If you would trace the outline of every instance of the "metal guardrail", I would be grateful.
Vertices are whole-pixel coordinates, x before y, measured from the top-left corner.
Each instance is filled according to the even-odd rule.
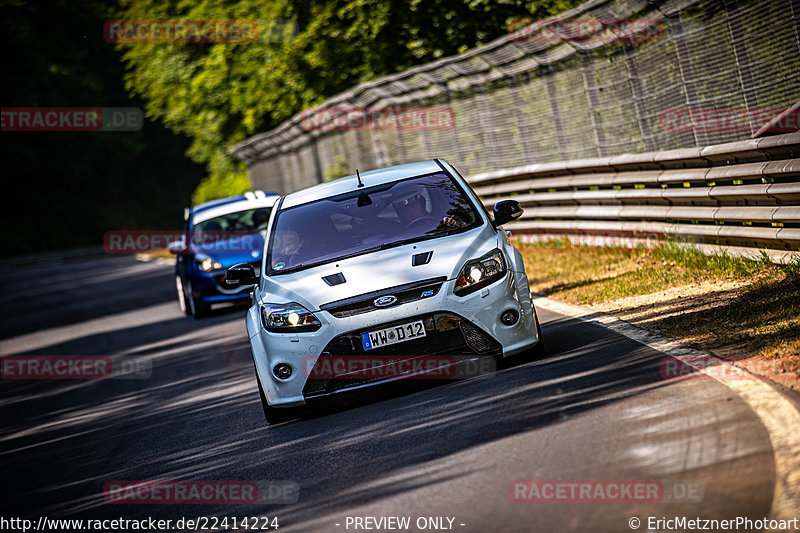
[[[473,175],[468,181],[487,207],[503,199],[517,200],[525,209],[523,216],[506,227],[524,240],[543,240],[565,237],[584,244],[648,245],[667,239],[691,244],[708,253],[724,249],[733,255],[759,255],[763,249],[774,262],[785,262],[800,254],[800,132],[702,147],[530,165]]]
[[[468,51],[361,83],[293,117],[271,131],[258,134],[232,147],[230,153],[246,163],[252,187],[287,193],[360,169],[377,168],[442,156],[469,175],[528,164],[712,145],[745,139],[757,132],[789,128],[796,118],[788,112],[759,130],[762,118],[796,105],[800,88],[800,4],[795,0],[724,1],[714,0],[590,0],[558,16],[563,20],[609,20],[656,23],[657,35],[610,35],[604,30],[577,38],[532,38],[529,30],[542,20]],[[343,127],[329,120],[314,121],[327,112],[341,116],[349,111],[396,114],[420,112],[449,109],[447,124],[425,127],[382,126],[368,120]],[[729,125],[711,124],[717,116]]]

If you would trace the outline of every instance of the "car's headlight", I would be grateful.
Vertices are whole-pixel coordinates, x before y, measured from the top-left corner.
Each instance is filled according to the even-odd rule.
[[[206,272],[210,272],[214,270],[218,270],[222,268],[221,263],[206,255],[202,254],[197,254],[195,259],[199,268]]]
[[[458,277],[454,291],[456,295],[461,296],[469,294],[496,281],[504,276],[506,272],[506,263],[503,254],[498,248],[481,257],[467,262]]]
[[[264,304],[261,309],[263,326],[267,331],[284,333],[291,332],[297,332],[314,331],[320,328],[321,324],[317,318],[309,311],[302,306],[296,303],[289,303],[287,304]]]

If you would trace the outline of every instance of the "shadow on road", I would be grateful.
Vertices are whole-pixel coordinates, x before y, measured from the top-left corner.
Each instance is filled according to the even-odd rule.
[[[410,382],[348,398],[345,406],[326,415],[272,427],[263,420],[241,308],[198,321],[180,315],[176,305],[142,325],[130,327],[120,322],[119,328],[40,347],[35,353],[118,353],[149,360],[153,370],[149,379],[73,382],[3,382],[0,465],[12,493],[2,501],[3,514],[100,517],[126,515],[164,517],[197,514],[197,505],[119,506],[103,502],[103,484],[113,480],[188,479],[291,480],[301,484],[301,501],[288,507],[204,505],[201,514],[265,514],[278,509],[284,520],[300,523],[310,517],[379,500],[420,486],[432,486],[488,468],[479,461],[456,470],[442,466],[446,459],[506,438],[568,421],[581,414],[668,385],[659,374],[659,357],[649,348],[593,324],[571,319],[553,319],[542,324],[549,352],[548,357],[479,378],[433,386],[430,382]],[[141,278],[155,292],[154,272]],[[725,420],[730,431],[736,431],[742,421]],[[151,294],[142,294],[143,299],[159,299]]]

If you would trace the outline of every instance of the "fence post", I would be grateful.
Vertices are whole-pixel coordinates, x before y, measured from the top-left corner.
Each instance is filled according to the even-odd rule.
[[[543,78],[547,87],[548,99],[551,109],[559,154],[562,160],[568,159],[563,124],[561,117],[555,85],[553,78],[553,71],[552,67],[549,63],[542,65],[542,70]]]
[[[485,88],[482,84],[480,85],[472,85],[472,91],[478,115],[477,117],[481,135],[483,141],[484,149],[489,157],[489,167],[492,168],[502,167],[502,163],[498,162],[496,156],[496,142],[494,134],[491,128],[487,123],[487,113],[485,111],[485,101],[486,97]]]
[[[592,127],[595,139],[597,156],[602,157],[607,155],[605,135],[602,129],[601,120],[598,109],[599,107],[599,102],[597,94],[597,87],[589,53],[584,50],[579,50],[578,53],[580,58],[581,68],[580,68],[584,83],[584,87],[586,92],[590,108],[590,116],[592,123]]]
[[[792,15],[792,25],[794,28],[795,37],[797,46],[798,53],[800,53],[800,2],[797,0],[788,0],[788,1]]]
[[[461,157],[461,149],[458,137],[457,130],[457,125],[458,119],[453,108],[451,95],[449,89],[449,85],[446,80],[440,83],[443,87],[446,104],[450,112],[454,122],[453,127],[453,133],[450,137],[453,139],[455,151],[458,156],[456,157]]]
[[[736,0],[724,0],[729,31],[733,47],[733,51],[737,66],[737,72],[748,115],[748,120],[751,130],[751,134],[758,130],[760,126],[750,111],[758,109],[758,97],[751,68],[749,55],[744,38],[744,32],[741,21],[741,17]]]
[[[377,168],[380,168],[388,166],[392,164],[391,160],[388,155],[388,152],[383,139],[383,135],[380,130],[371,131],[372,149]]]
[[[513,74],[508,77],[513,104],[515,117],[520,137],[522,151],[524,160],[529,162],[528,155],[533,152],[530,139],[529,130],[522,113],[523,103],[519,95],[519,85],[518,74]]]
[[[691,128],[695,146],[703,146],[707,145],[706,135],[696,130],[694,122],[692,118],[692,110],[699,100],[695,79],[689,56],[688,49],[685,38],[680,12],[667,16],[673,29],[673,43],[675,48],[679,70],[684,90],[685,99],[689,113]]]
[[[648,112],[644,100],[644,93],[635,59],[634,45],[626,40],[623,44],[624,53],[628,75],[629,83],[631,91],[637,120],[645,151],[654,151],[656,149],[649,123],[647,121]]]
[[[324,179],[318,148],[317,143],[317,135],[315,135],[313,131],[308,134],[310,135],[313,159],[314,163],[315,170],[318,183],[322,183]]]

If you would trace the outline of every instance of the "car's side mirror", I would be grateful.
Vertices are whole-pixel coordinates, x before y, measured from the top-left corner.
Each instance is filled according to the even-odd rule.
[[[523,212],[523,210],[518,201],[512,200],[504,200],[496,203],[493,209],[494,215],[494,219],[493,223],[495,227],[499,227],[520,217]]]
[[[230,286],[237,286],[254,285],[258,283],[260,279],[256,275],[255,270],[251,264],[247,263],[239,263],[228,268],[226,274],[226,284]]]
[[[167,248],[170,253],[177,255],[184,254],[188,251],[187,247],[183,241],[179,240],[175,241],[169,243]]]

